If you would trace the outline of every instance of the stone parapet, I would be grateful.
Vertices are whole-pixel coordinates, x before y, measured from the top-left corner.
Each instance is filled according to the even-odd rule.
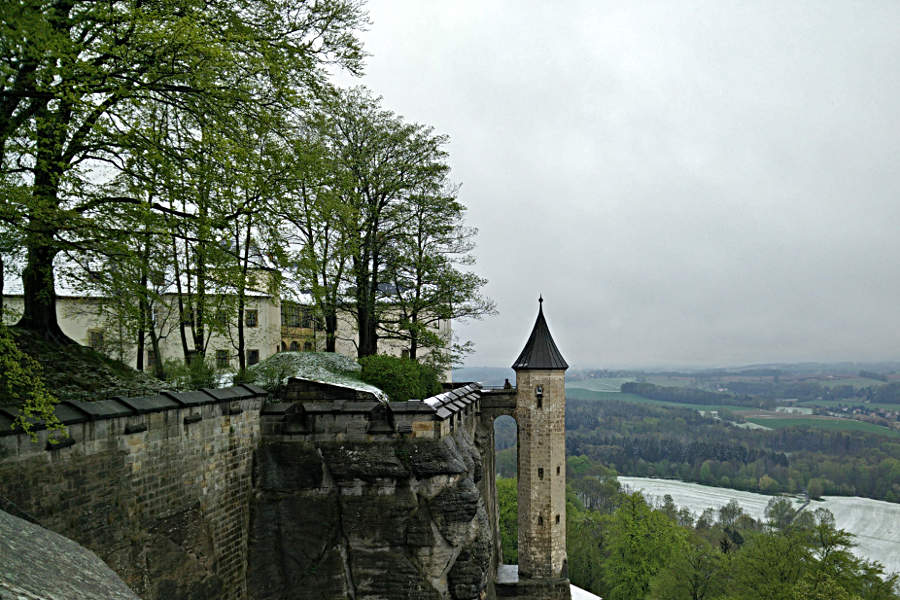
[[[0,497],[47,528],[72,539],[95,552],[142,598],[240,599],[246,597],[246,561],[252,457],[259,440],[259,414],[266,392],[252,386],[164,394],[139,398],[117,398],[95,402],[63,402],[56,408],[69,436],[54,445],[47,430],[37,430],[37,443],[23,433],[7,431],[15,414],[4,410],[0,436]]]
[[[373,442],[400,439],[440,439],[459,429],[474,430],[480,411],[481,402],[480,385],[476,383],[467,384],[424,400],[410,400],[406,402],[383,402],[373,398],[361,398],[355,390],[347,389],[344,397],[338,396],[334,386],[303,380],[303,385],[296,383],[293,391],[289,388],[282,396],[285,401],[267,405],[261,415],[261,431],[264,436],[297,437],[317,442],[336,441]],[[314,393],[318,385],[327,386],[320,397]],[[302,396],[296,390],[302,387]]]

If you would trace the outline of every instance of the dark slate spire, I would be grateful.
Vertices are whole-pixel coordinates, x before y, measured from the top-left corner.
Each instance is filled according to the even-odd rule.
[[[543,298],[539,297],[539,312],[531,334],[524,348],[512,366],[514,370],[559,369],[564,370],[569,367],[553,340],[542,311]]]

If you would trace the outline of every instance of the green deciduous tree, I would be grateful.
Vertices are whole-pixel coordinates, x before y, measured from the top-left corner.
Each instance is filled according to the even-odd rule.
[[[19,324],[60,342],[66,339],[59,328],[55,308],[54,259],[61,251],[109,253],[109,242],[124,235],[118,215],[143,202],[141,198],[107,194],[103,184],[122,167],[122,159],[134,151],[132,130],[147,106],[163,106],[201,115],[213,131],[235,114],[261,114],[275,106],[297,104],[299,95],[324,80],[323,64],[333,63],[356,69],[362,53],[354,32],[366,21],[358,4],[351,0],[336,0],[299,4],[285,0],[195,0],[158,2],[65,0],[25,0],[3,4],[0,37],[0,165],[4,190],[18,190],[3,196],[0,219],[21,233],[27,251],[24,273],[25,312]],[[153,211],[169,213],[163,203],[151,203]]]
[[[651,582],[656,575],[668,562],[674,553],[679,552],[684,543],[684,533],[675,523],[660,512],[652,510],[638,491],[624,496],[621,505],[612,516],[604,545],[607,554],[604,566],[604,579],[609,591],[609,597],[614,600],[636,600],[644,598],[649,591]]]
[[[700,537],[691,537],[674,552],[671,559],[660,571],[653,581],[649,597],[658,600],[701,600],[717,597],[723,589],[725,581],[724,566],[726,557]]]
[[[463,208],[450,190],[445,136],[435,134],[431,128],[406,122],[381,106],[381,101],[362,88],[336,92],[324,100],[312,124],[331,161],[333,177],[327,184],[326,203],[336,196],[342,209],[331,212],[339,219],[341,251],[330,248],[347,266],[348,307],[355,316],[358,334],[358,355],[365,356],[376,353],[379,336],[407,340],[412,359],[420,348],[444,348],[450,343],[435,332],[433,325],[440,320],[486,314],[493,306],[477,293],[484,281],[475,275],[458,270],[456,266],[467,262],[473,232],[462,225]]]

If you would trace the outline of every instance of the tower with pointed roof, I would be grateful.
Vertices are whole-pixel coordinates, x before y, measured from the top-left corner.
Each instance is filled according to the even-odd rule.
[[[543,313],[541,296],[536,322],[524,348],[512,366],[516,372],[517,388],[515,416],[518,426],[518,538],[519,577],[526,579],[549,579],[566,578],[565,449],[565,373],[568,365],[553,340]]]

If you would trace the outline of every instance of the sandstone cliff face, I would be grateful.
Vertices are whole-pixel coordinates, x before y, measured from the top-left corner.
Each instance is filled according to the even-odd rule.
[[[255,600],[349,598],[356,600],[390,598],[441,600],[468,600],[486,596],[493,557],[492,525],[478,485],[483,477],[482,458],[469,432],[460,431],[444,439],[368,443],[296,441],[289,438],[265,439],[259,447],[254,469],[255,489],[251,505],[248,577],[249,596]]]

